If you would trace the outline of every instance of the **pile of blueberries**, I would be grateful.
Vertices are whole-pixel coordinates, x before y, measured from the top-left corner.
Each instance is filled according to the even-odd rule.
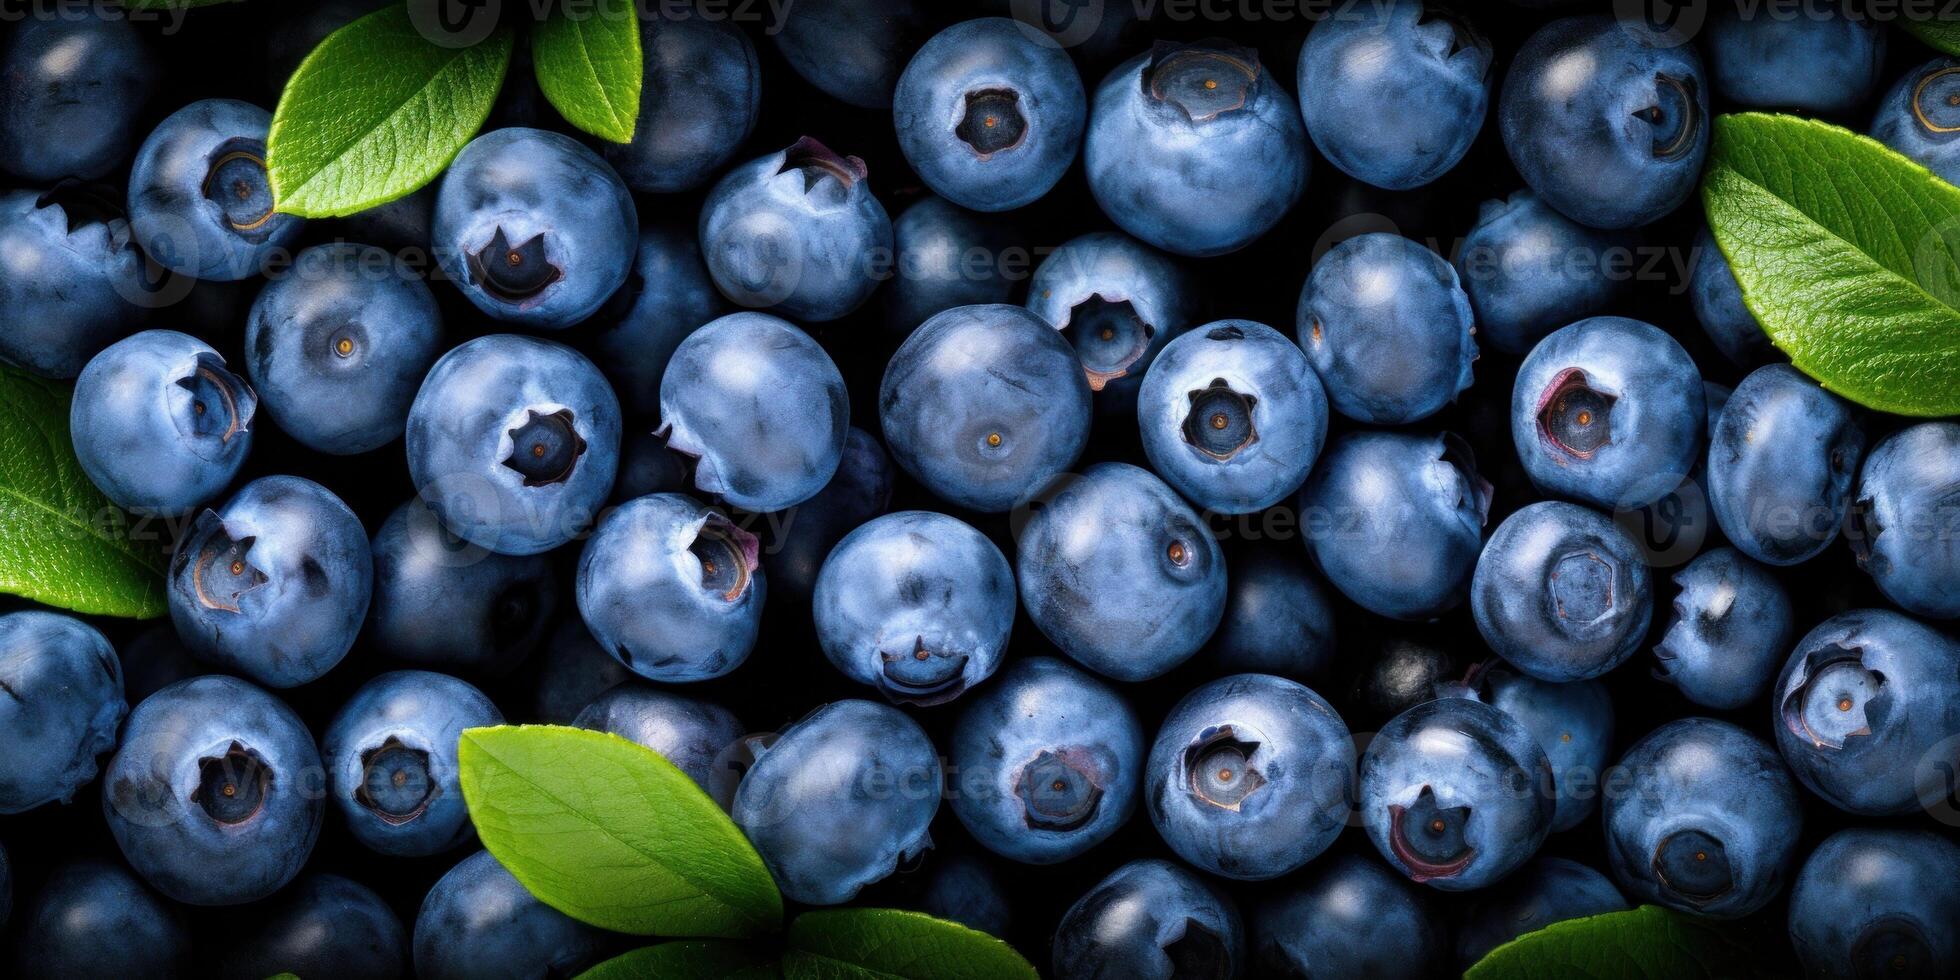
[[[455,775],[462,729],[540,721],[609,730],[663,754],[731,813],[793,903],[916,907],[1004,937],[1058,978],[1452,975],[1508,939],[1557,921],[1650,903],[1729,923],[1773,972],[1900,977],[1960,973],[1960,425],[1863,411],[1790,366],[1752,318],[1695,202],[1716,112],[1787,110],[1867,131],[1949,179],[1960,179],[1960,69],[1894,26],[1830,4],[1677,4],[1670,24],[1634,18],[1627,3],[1484,3],[1464,15],[1411,0],[1226,5],[858,0],[643,5],[643,98],[634,142],[604,145],[559,120],[519,57],[485,128],[428,189],[342,220],[278,214],[264,163],[271,104],[302,55],[380,0],[258,1],[145,17],[109,5],[33,7],[0,28],[0,360],[74,387],[69,425],[79,463],[136,545],[167,548],[167,625],[84,619],[9,599],[0,627],[0,961],[21,976],[565,977],[630,944],[539,904],[476,841]]]

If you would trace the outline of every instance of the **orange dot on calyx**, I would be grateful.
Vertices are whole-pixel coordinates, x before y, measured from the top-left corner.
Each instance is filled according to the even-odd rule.
[[[1061,792],[1067,787],[1063,780],[1056,780],[1051,785],[1051,789],[1056,792]]]
[[[1213,90],[1217,88],[1217,81],[1208,78],[1204,83],[1204,87],[1208,90]]]
[[[236,796],[237,790],[233,784],[228,783],[223,786],[221,791],[224,796],[228,798]]]
[[[997,447],[1001,445],[1002,441],[1002,436],[998,433],[990,433],[986,438],[987,445],[991,447]]]
[[[1181,563],[1185,557],[1185,548],[1180,542],[1174,542],[1169,545],[1167,552],[1168,556],[1172,561]]]
[[[235,561],[230,566],[232,575],[241,575],[244,569],[244,565],[242,561]]]
[[[524,261],[523,256],[517,252],[513,251],[507,253],[506,258],[507,265],[514,267],[522,265]]]
[[[1702,862],[1707,860],[1707,853],[1702,851],[1696,852],[1694,857],[1697,862]]]
[[[1842,712],[1850,711],[1853,706],[1853,701],[1848,697],[1843,697],[1837,703],[1837,708]]]
[[[1441,818],[1432,820],[1430,824],[1430,828],[1432,832],[1439,833],[1443,832],[1446,828],[1446,824]]]
[[[1581,425],[1589,425],[1592,419],[1590,412],[1586,411],[1581,411],[1577,416],[1577,422]]]
[[[1107,341],[1113,339],[1114,333],[1113,329],[1105,327],[1100,333],[1100,339]]]
[[[1220,782],[1229,782],[1234,778],[1234,774],[1233,770],[1226,768],[1218,771],[1217,777]]]
[[[1220,413],[1212,416],[1210,421],[1213,428],[1219,430],[1225,429],[1229,424],[1229,419],[1227,415]]]
[[[920,648],[919,650],[915,650],[914,657],[916,661],[926,661],[930,656],[929,652]]]

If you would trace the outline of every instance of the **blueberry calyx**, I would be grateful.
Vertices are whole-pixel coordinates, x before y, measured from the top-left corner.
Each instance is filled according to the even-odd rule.
[[[707,788],[710,794],[725,811],[731,808],[736,791],[745,775],[780,737],[777,732],[746,734],[734,740],[720,750],[711,764]]]
[[[1577,460],[1590,460],[1602,448],[1611,443],[1611,414],[1618,397],[1592,387],[1584,370],[1568,367],[1556,376],[1540,396],[1537,418],[1540,436],[1550,447]]]
[[[753,573],[759,564],[759,543],[756,536],[738,527],[718,513],[710,513],[699,527],[688,549],[700,564],[702,588],[729,602],[737,601],[748,591]]]
[[[1867,494],[1852,501],[1847,508],[1844,533],[1859,568],[1873,574],[1884,574],[1888,564],[1883,555],[1873,550],[1873,545],[1885,529],[1876,514],[1873,498]],[[1935,512],[1944,512],[1943,508],[1960,506],[1960,501],[1943,501],[1935,507]]]
[[[1079,749],[1064,748],[1057,750],[1043,750],[1021,769],[1015,792],[1023,800],[1026,825],[1033,829],[1062,832],[1080,829],[1095,818],[1104,792],[1094,776],[1095,767],[1090,764]]]
[[[911,648],[900,652],[879,651],[881,664],[880,689],[893,703],[908,703],[920,706],[932,706],[952,700],[965,690],[965,668],[969,658],[964,654],[936,654],[928,648],[923,636],[918,636]]]
[[[471,282],[480,286],[490,295],[506,302],[520,303],[536,297],[562,277],[562,271],[549,260],[544,234],[540,233],[521,243],[512,244],[500,225],[484,248],[468,255],[468,268]]]
[[[1465,52],[1474,52],[1481,61],[1479,77],[1484,78],[1488,76],[1493,48],[1488,39],[1457,12],[1432,2],[1425,3],[1417,21],[1418,27],[1441,23],[1447,30],[1449,35],[1446,48],[1440,52],[1443,60],[1450,60]]]
[[[784,151],[784,160],[777,173],[798,172],[804,177],[806,193],[814,189],[826,178],[837,180],[846,190],[867,177],[868,169],[860,157],[839,155],[812,137],[804,136]]]
[[[1147,96],[1154,101],[1173,105],[1192,122],[1204,122],[1245,107],[1250,102],[1260,71],[1256,52],[1225,41],[1213,40],[1186,44],[1158,41],[1141,75]]]
[[[1912,112],[1917,123],[1929,132],[1939,134],[1960,132],[1960,120],[1955,120],[1953,126],[1934,121],[1933,114],[1943,112],[1949,114],[1960,108],[1960,92],[1950,92],[1944,98],[1928,103],[1929,88],[1943,79],[1960,75],[1960,67],[1945,67],[1927,74],[1915,85],[1911,104]],[[1927,111],[1930,105],[1932,112]]]
[[[1251,762],[1260,745],[1259,741],[1242,739],[1232,724],[1204,728],[1184,751],[1183,763],[1190,794],[1199,801],[1224,810],[1239,812],[1246,800],[1267,783],[1266,778]]]
[[[204,757],[199,760],[199,784],[189,799],[219,824],[236,825],[247,822],[262,810],[273,779],[271,768],[253,751],[233,740],[222,755]]]
[[[1656,847],[1651,864],[1657,879],[1669,892],[1698,907],[1726,895],[1734,887],[1733,872],[1723,844],[1718,838],[1699,830],[1685,830],[1666,835]]]
[[[1090,389],[1099,392],[1110,382],[1128,375],[1132,366],[1147,353],[1155,335],[1155,327],[1140,316],[1128,300],[1098,292],[1071,307],[1067,319],[1059,328],[1075,348]]]
[[[173,581],[181,581],[180,574],[188,565],[190,569],[190,588],[196,601],[205,608],[234,613],[240,612],[242,596],[268,583],[269,578],[249,561],[248,555],[256,540],[255,536],[233,537],[217,514],[208,509],[201,513],[192,526],[186,547],[180,547],[173,559]]]
[[[1492,484],[1481,476],[1476,467],[1474,452],[1466,441],[1453,433],[1445,432],[1440,435],[1441,448],[1437,459],[1451,468],[1459,480],[1459,499],[1455,502],[1458,510],[1469,509],[1474,511],[1478,526],[1486,525],[1494,491]]]
[[[1173,966],[1169,976],[1199,980],[1224,980],[1236,974],[1234,956],[1219,935],[1201,923],[1187,916],[1179,936],[1160,947]]]
[[[1891,702],[1883,673],[1864,666],[1862,650],[1839,646],[1833,650],[1820,650],[1805,658],[1793,676],[1794,688],[1784,700],[1779,712],[1785,725],[1794,734],[1809,741],[1817,749],[1843,750],[1851,739],[1871,736],[1882,724]]]
[[[197,354],[192,372],[174,383],[191,394],[189,418],[178,417],[179,426],[201,443],[215,436],[221,447],[248,430],[256,411],[257,396],[250,386],[224,367],[223,359],[214,353]]]
[[[228,227],[251,240],[260,240],[277,212],[264,159],[265,151],[262,142],[245,139],[231,139],[214,151],[201,190],[202,195],[217,207]]]
[[[1020,144],[1027,131],[1027,122],[1019,107],[1020,94],[1011,89],[991,88],[971,91],[964,95],[965,112],[954,131],[956,137],[969,146],[981,160],[988,160],[993,154],[1014,148]]]
[[[1928,966],[1934,961],[1931,943],[1917,922],[1894,915],[1879,918],[1867,925],[1854,941],[1851,952],[1856,977],[1916,977],[1933,975]]]
[[[1554,616],[1558,621],[1574,626],[1584,626],[1596,623],[1610,616],[1616,608],[1619,570],[1610,557],[1589,548],[1561,555],[1554,564],[1548,576],[1548,595]]]
[[[1253,422],[1253,410],[1257,402],[1257,397],[1235,391],[1223,378],[1214,378],[1206,388],[1188,392],[1189,410],[1181,428],[1186,443],[1207,456],[1221,461],[1230,459],[1259,438]]]
[[[355,800],[391,827],[404,825],[421,816],[440,793],[440,786],[430,773],[428,752],[404,745],[397,737],[390,736],[380,746],[364,751],[361,756],[363,776],[354,793]]]
[[[1656,159],[1671,159],[1688,152],[1694,145],[1701,125],[1700,108],[1695,98],[1695,79],[1679,78],[1662,73],[1655,76],[1655,103],[1634,114],[1654,127],[1653,154]]]
[[[1390,804],[1387,808],[1389,819],[1389,840],[1391,851],[1402,864],[1411,880],[1418,883],[1457,876],[1471,864],[1479,851],[1466,841],[1472,807],[1441,807],[1436,800],[1432,787],[1424,785],[1412,805]]]
[[[83,228],[93,225],[108,226],[117,247],[127,246],[134,240],[127,234],[126,211],[112,188],[68,178],[59,182],[35,200],[36,209],[54,207],[61,210],[67,233],[71,235]]]
[[[576,430],[574,417],[569,408],[543,413],[533,409],[526,409],[526,422],[509,432],[513,447],[504,462],[505,466],[521,475],[524,487],[537,487],[563,482],[571,476],[579,459],[587,451],[587,443]]]

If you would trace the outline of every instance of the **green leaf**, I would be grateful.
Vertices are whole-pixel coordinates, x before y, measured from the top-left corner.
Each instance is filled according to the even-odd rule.
[[[621,933],[741,939],[779,930],[783,913],[780,894],[759,856],[741,832],[693,780],[651,750],[610,734],[556,726],[502,726],[465,730],[459,743],[460,782],[473,822],[485,846],[536,898],[582,921]]]
[[[688,940],[661,944],[637,949],[604,962],[579,975],[578,980],[763,980],[782,976],[769,957],[739,943],[711,940]]]
[[[628,143],[633,137],[639,111],[643,70],[639,20],[632,0],[595,0],[589,3],[559,3],[531,34],[536,77],[543,93],[565,119],[586,132],[617,143]]]
[[[1960,20],[1919,19],[1908,16],[1899,18],[1897,24],[1933,49],[1949,55],[1960,56]]]
[[[402,197],[435,179],[480,128],[491,110],[512,53],[512,34],[502,27],[477,44],[460,47],[439,45],[417,30],[406,4],[395,4],[356,20],[330,35],[308,55],[288,82],[273,116],[267,142],[268,168],[278,210],[308,218],[347,215]]]
[[[1792,116],[1751,113],[1719,117],[1702,196],[1714,236],[1733,268],[1747,305],[1770,336],[1798,368],[1850,400],[1872,408],[1914,417],[1960,414],[1960,197],[1960,190],[1876,141],[1841,128]]]
[[[1563,980],[1583,976],[1592,980],[1729,980],[1759,976],[1757,954],[1709,922],[1651,905],[1630,910],[1559,922],[1498,947],[1467,971],[1464,980]]]
[[[68,427],[71,392],[67,386],[0,364],[0,514],[0,591],[81,613],[138,618],[156,618],[166,612],[163,546],[146,524],[135,526],[89,480],[76,458]]]
[[[783,960],[784,976],[792,980],[1005,980],[1009,978],[1039,979],[1036,970],[1011,947],[993,936],[918,912],[883,909],[838,908],[806,912],[793,921],[787,934],[788,948]]]

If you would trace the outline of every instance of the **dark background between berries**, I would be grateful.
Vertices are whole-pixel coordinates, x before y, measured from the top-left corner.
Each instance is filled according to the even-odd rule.
[[[1297,298],[1315,254],[1345,234],[1327,234],[1338,221],[1350,234],[1393,227],[1450,257],[1484,201],[1522,188],[1499,139],[1493,113],[1465,160],[1434,185],[1402,194],[1368,188],[1316,158],[1302,201],[1276,229],[1239,253],[1193,261],[1208,319],[1240,316],[1269,324],[1292,336]],[[146,132],[167,113],[199,98],[238,97],[271,109],[286,75],[324,29],[308,1],[259,0],[192,11],[180,33],[155,39],[167,81],[136,130]],[[1444,663],[1455,674],[1488,655],[1465,606],[1428,625],[1393,623],[1363,612],[1328,589],[1339,613],[1336,674],[1316,683],[1359,736],[1378,729],[1422,672]],[[870,186],[894,217],[927,193],[900,154],[889,112],[845,106],[802,82],[763,35],[767,8],[758,3],[749,31],[761,61],[763,104],[760,120],[737,161],[773,152],[806,134],[867,162]],[[730,706],[752,731],[778,730],[821,703],[868,694],[829,665],[815,642],[807,606],[772,595],[754,654],[732,675],[688,689]],[[1069,904],[1122,863],[1141,856],[1171,856],[1141,810],[1116,836],[1079,858],[1048,868],[994,861],[1012,901],[1011,942],[1045,968],[1051,932]],[[273,473],[317,480],[350,504],[371,533],[412,491],[400,441],[360,457],[330,457],[307,451],[268,423],[259,427],[254,451],[237,483]],[[1480,471],[1497,487],[1487,529],[1538,496],[1511,449],[1507,411],[1518,358],[1486,349],[1475,367],[1475,383],[1454,406],[1412,428],[1458,431],[1473,445]],[[1705,340],[1687,303],[1681,273],[1702,216],[1694,201],[1636,236],[1664,257],[1609,311],[1656,323],[1684,345],[1708,380],[1733,386],[1742,375]],[[1116,60],[1147,48],[1152,40],[1227,36],[1256,48],[1268,69],[1291,92],[1298,53],[1310,24],[1300,13],[1326,3],[1275,4],[1290,20],[1145,20],[1135,25],[1114,58],[1097,62],[1073,51],[1089,92]],[[21,894],[31,893],[54,862],[116,851],[101,817],[98,785],[90,784],[73,803],[0,819],[0,837],[18,865]],[[348,875],[378,890],[410,925],[427,889],[468,850],[414,860],[366,851],[330,813],[309,868]],[[807,327],[833,357],[850,385],[853,425],[877,434],[876,391],[896,343],[876,297],[854,316]],[[1618,713],[1614,755],[1665,720],[1715,713],[1768,739],[1768,699],[1726,714],[1696,707],[1649,674],[1651,657],[1642,653],[1607,677]],[[1777,571],[1798,609],[1801,631],[1844,609],[1884,604],[1841,542],[1802,566]],[[1011,214],[1021,245],[1043,251],[1085,232],[1115,228],[1092,202],[1079,160],[1042,200]],[[245,315],[263,280],[205,284],[154,322],[205,338],[237,365]],[[347,697],[370,677],[397,666],[364,642],[321,681],[281,693],[317,734]],[[522,43],[488,127],[522,124],[571,131],[539,94]],[[1477,4],[1471,16],[1496,47],[1494,78],[1500,85],[1511,52],[1550,14],[1492,2]],[[1202,654],[1166,677],[1123,687],[1149,729],[1211,670]],[[1737,925],[1775,973],[1793,973],[1785,929],[1785,897]],[[941,510],[974,524],[1012,556],[1012,519],[950,509],[901,474],[891,508]],[[1100,418],[1084,460],[1144,462],[1133,419]],[[514,721],[530,721],[538,657],[502,679],[475,678]],[[1543,852],[1608,868],[1597,813],[1577,827],[1549,838]],[[449,344],[509,328],[485,319],[452,288],[438,287]],[[200,951],[251,929],[252,907],[191,911]],[[639,198],[641,219],[693,227],[702,193]],[[911,906],[924,876],[902,872],[862,892],[857,906]],[[978,849],[944,806],[932,826],[936,857]],[[1800,854],[1852,820],[1811,799]],[[1004,13],[1004,2],[935,3],[932,30],[968,17]],[[943,748],[960,705],[909,711]],[[1056,654],[1023,613],[1016,623],[1010,655]],[[1895,31],[1885,78],[1894,78],[1927,52]],[[1659,568],[1650,648],[1666,621],[1671,569]],[[576,543],[560,553],[561,615],[570,614]],[[299,245],[350,237],[342,222],[314,221]],[[92,619],[120,648],[148,625]],[[1242,529],[1269,526],[1259,515],[1221,522],[1237,548]],[[1893,416],[1870,416],[1869,445],[1900,424]],[[1233,885],[1243,908],[1255,906],[1267,886]],[[1352,827],[1334,847],[1369,849],[1363,833]],[[1209,3],[1212,10],[1269,9],[1253,1]],[[1870,121],[1868,105],[1843,123],[1861,129]],[[1478,897],[1435,893],[1444,907]],[[555,336],[579,345],[587,333],[576,329]],[[0,596],[0,613],[29,605]],[[1333,433],[1354,424],[1331,415]],[[1720,543],[1712,526],[1704,548]]]

